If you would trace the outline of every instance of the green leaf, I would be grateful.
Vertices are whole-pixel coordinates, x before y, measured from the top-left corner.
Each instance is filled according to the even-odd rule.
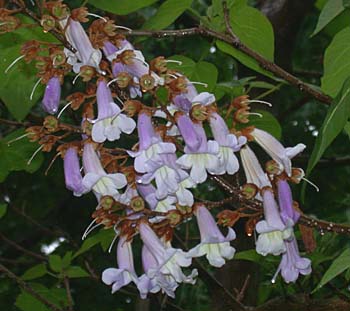
[[[97,8],[101,9],[105,11],[113,13],[117,15],[126,15],[133,12],[150,5],[160,0],[113,0],[115,1],[109,0],[89,0],[88,2]]]
[[[312,170],[315,166],[323,154],[326,149],[344,128],[348,119],[350,115],[350,78],[345,81],[345,82],[340,93],[331,105],[326,116],[322,126],[316,139],[315,145],[310,158],[308,165],[306,174],[309,175]]]
[[[203,61],[196,63],[191,59],[187,57],[178,55],[168,58],[171,59],[181,61],[182,65],[171,63],[167,64],[169,68],[177,70],[185,74],[190,81],[206,83],[209,87],[205,87],[201,85],[195,85],[198,92],[202,92],[206,91],[209,92],[213,91],[216,85],[217,80],[218,76],[218,72],[217,68],[213,64]]]
[[[337,16],[344,11],[343,0],[329,0],[325,5],[322,10],[319,17],[318,22],[314,31],[311,36],[313,36],[317,34],[318,33]]]
[[[1,56],[0,61],[0,82],[1,86],[0,91],[0,97],[10,112],[16,119],[21,120],[27,115],[33,105],[35,105],[42,96],[44,91],[44,85],[40,84],[35,92],[32,100],[30,100],[30,95],[34,86],[38,79],[36,76],[37,71],[33,63],[26,64],[23,59],[16,63],[5,75],[5,71],[12,62],[21,55],[20,50],[22,44],[29,40],[36,40],[52,42],[58,42],[51,34],[43,32],[41,27],[37,26],[32,27],[22,27],[13,32],[0,35]],[[27,18],[23,18],[23,22],[27,24],[32,24],[33,22]]]
[[[337,258],[336,258],[328,269],[324,274],[320,282],[317,287],[313,290],[313,292],[317,291],[319,289],[334,278],[350,267],[350,249],[348,248]]]
[[[165,28],[171,24],[187,9],[191,7],[192,0],[167,0],[160,6],[155,15],[148,19],[142,28],[147,29],[161,29]]]
[[[7,210],[7,204],[0,204],[0,218],[1,218],[6,214]]]
[[[344,82],[350,75],[350,26],[340,31],[333,39],[331,43],[326,50],[324,58],[324,74],[321,80],[321,86],[323,91],[327,94],[333,97],[337,95],[341,88]]]
[[[253,112],[261,113],[262,117],[257,116],[253,115],[249,116],[249,123],[245,124],[245,126],[256,126],[256,127],[269,133],[274,136],[277,140],[281,139],[282,134],[282,130],[280,125],[278,121],[270,112],[263,110],[257,110]]]
[[[50,255],[49,258],[49,265],[52,270],[56,272],[61,272],[63,267],[62,258],[60,256],[56,255]]]
[[[109,241],[109,244],[113,238],[115,234],[113,230],[112,229],[106,230],[107,229],[102,229],[96,234],[84,240],[83,244],[82,245],[78,251],[73,255],[72,259],[73,259],[89,250],[90,249],[94,246],[105,241]]]
[[[68,251],[62,259],[62,268],[65,268],[69,266],[72,260],[72,254],[73,256],[72,252],[73,253],[72,251]]]
[[[234,259],[244,260],[256,262],[261,262],[262,256],[258,254],[255,250],[256,249],[252,249],[250,250],[242,251],[235,254]]]
[[[52,289],[47,288],[41,284],[35,283],[28,284],[39,294],[59,308],[62,308],[62,305],[67,307],[67,297],[65,289],[61,288],[50,288]],[[17,298],[15,303],[16,307],[23,311],[49,311],[51,310],[41,302],[35,298],[30,294],[24,291],[22,291]]]
[[[343,6],[346,8],[350,8],[350,0],[343,0]]]
[[[350,121],[348,121],[345,126],[344,129],[345,132],[348,136],[350,140]]]
[[[271,61],[274,59],[274,35],[272,26],[266,17],[258,10],[248,6],[234,6],[230,12],[230,16],[231,26],[234,32],[240,39],[242,43]],[[273,77],[273,75],[260,67],[256,60],[253,59],[249,56],[226,43],[221,41],[217,41],[216,44],[220,50],[232,56],[244,65],[252,69],[269,77]]]
[[[25,281],[26,281],[42,277],[43,276],[48,272],[46,266],[46,264],[42,263],[44,264],[39,264],[30,268],[23,274],[21,278]]]
[[[36,150],[38,149],[38,144],[30,142],[26,137],[20,140],[12,142],[9,147],[8,142],[18,137],[19,137],[25,133],[22,129],[12,132],[11,134],[0,140],[0,152],[1,156],[0,167],[0,182],[3,182],[11,171],[19,171],[24,170],[30,173],[35,172],[41,165],[43,161],[43,157],[42,153],[37,154],[28,166],[28,161]]]
[[[78,266],[71,266],[66,269],[65,271],[65,275],[66,275],[70,278],[75,278],[88,277],[89,275],[85,270]]]

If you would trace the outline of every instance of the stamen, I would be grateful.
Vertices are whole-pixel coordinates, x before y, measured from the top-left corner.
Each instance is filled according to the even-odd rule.
[[[95,17],[103,20],[107,23],[108,22],[107,19],[99,15],[92,13],[87,13],[88,16],[94,16]]]
[[[83,170],[83,165],[80,169],[80,174]]]
[[[132,32],[132,29],[129,28],[124,26],[116,25],[115,28],[117,28],[127,30],[127,31]]]
[[[32,161],[39,152],[43,149],[44,145],[41,145],[33,154],[27,162],[27,165],[30,165]]]
[[[93,225],[96,221],[96,219],[94,219],[88,226],[85,230],[82,236],[82,240],[84,240],[88,231]]]
[[[259,113],[250,112],[247,114],[251,115],[255,115],[261,118],[263,117],[263,115]]]
[[[0,26],[8,24],[8,22],[2,22],[4,23],[0,23]]]
[[[244,102],[253,103],[261,103],[266,105],[270,107],[272,107],[272,104],[268,102],[260,100],[256,100],[255,99],[251,100],[247,100]]]
[[[167,73],[166,75],[171,77],[175,79],[178,79],[179,77],[173,74]]]
[[[306,178],[304,177],[302,178],[301,179],[308,183],[315,188],[318,193],[320,190],[318,186]]]
[[[193,81],[195,82],[190,81],[190,83],[195,85],[198,84],[196,85],[201,85],[205,87],[206,89],[208,86],[208,84],[207,83],[199,82]]]
[[[276,283],[276,280],[279,273],[281,269],[281,265],[279,265],[279,266],[272,279],[271,278],[271,283],[274,284]]]
[[[32,133],[27,132],[29,133],[27,133],[22,135],[9,141],[8,141],[7,145],[10,146],[13,142],[23,139],[25,137],[26,137]]]
[[[37,88],[39,84],[42,80],[42,78],[40,78],[35,84],[30,95],[30,100],[33,100],[33,98],[35,91]]]
[[[72,101],[68,103],[62,108],[57,117],[57,119],[59,119],[64,111],[72,104]]]
[[[124,106],[124,102],[117,96],[115,96],[120,103]]]
[[[124,108],[122,109],[114,116],[112,117],[114,118],[112,118],[110,123],[112,124],[115,119],[124,111]]]
[[[26,56],[22,55],[20,56],[13,61],[7,68],[5,71],[5,74],[7,74],[10,69],[20,60]]]
[[[85,235],[82,239],[84,240],[93,230],[102,225],[102,223],[98,223],[100,224],[96,224],[95,226],[91,227],[89,231],[87,231]]]
[[[46,177],[50,169],[54,163],[55,161],[58,157],[59,156],[61,155],[61,152],[58,152],[54,157],[50,163],[44,174],[45,174]]]
[[[165,60],[166,63],[177,63],[178,65],[182,65],[182,61],[172,60]]]
[[[81,72],[79,72],[74,79],[72,83],[73,85],[77,82],[76,81],[81,74]]]
[[[56,55],[53,60],[53,64],[55,67],[55,62],[58,57],[57,55]]]
[[[113,239],[108,249],[108,253],[111,253],[113,246],[118,237],[118,234],[116,234]]]
[[[30,1],[33,7],[34,5],[35,7],[35,3],[34,0],[30,0]]]
[[[107,87],[108,87],[113,83],[119,79],[120,78],[115,78],[113,79],[107,83]]]

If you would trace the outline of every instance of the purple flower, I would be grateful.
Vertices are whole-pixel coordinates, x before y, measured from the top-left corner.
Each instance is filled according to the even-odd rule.
[[[216,175],[224,174],[224,169],[220,166],[220,162],[218,157],[219,149],[219,144],[215,141],[208,141],[204,130],[202,124],[197,124],[196,122],[193,126],[196,136],[195,136],[200,142],[199,146],[194,150],[195,145],[192,140],[193,139],[185,138],[184,137],[186,145],[184,150],[185,154],[180,157],[177,161],[181,168],[190,170],[190,176],[192,180],[196,183],[203,183],[207,178],[207,171],[211,174],[218,174]],[[178,126],[181,133],[185,133],[187,129],[182,127],[178,122]]]
[[[283,255],[279,266],[273,279],[272,278],[272,283],[275,283],[275,280],[279,272],[281,271],[281,274],[286,283],[294,283],[297,279],[300,274],[305,275],[309,275],[312,271],[311,265],[311,261],[307,258],[300,257],[296,239],[294,238],[291,240],[285,242],[286,246],[286,251]]]
[[[302,144],[299,144],[292,148],[286,148],[276,139],[270,134],[262,130],[255,128],[251,133],[255,140],[272,158],[274,160],[285,170],[288,176],[291,176],[291,161],[290,159],[296,155],[304,150],[306,146]]]
[[[267,176],[263,170],[256,156],[253,151],[252,151],[248,145],[247,145],[242,148],[241,147],[240,153],[243,167],[246,177],[246,182],[248,183],[252,183],[259,187],[260,188],[262,188],[266,186],[271,186],[271,184]]]
[[[273,190],[269,187],[265,187],[262,191],[264,214],[265,220],[259,221],[256,225],[256,231],[260,234],[256,243],[256,252],[264,256],[268,254],[278,255],[286,251],[286,247],[284,241],[291,238],[293,234],[293,230],[291,224],[286,225],[283,223],[279,213],[278,207],[274,197]]]
[[[96,93],[98,109],[98,115],[97,119],[93,121],[92,134],[92,139],[96,142],[102,143],[106,140],[113,141],[119,139],[122,132],[127,134],[131,134],[134,130],[136,126],[135,121],[131,118],[121,113],[121,111],[117,104],[114,103],[111,92],[104,80],[100,80],[97,84],[97,91]]]
[[[80,172],[80,165],[77,151],[75,147],[71,147],[66,150],[64,157],[64,167],[65,183],[67,188],[73,192],[75,196],[81,196],[84,192],[85,194],[86,190],[83,185],[82,181],[83,179]]]
[[[133,281],[138,286],[138,278],[135,271],[134,266],[132,249],[130,241],[127,241],[126,236],[122,236],[119,240],[117,248],[117,255],[118,269],[114,268],[109,268],[104,270],[102,274],[102,281],[107,285],[112,285],[112,294],[119,290],[121,288],[127,285]]]
[[[106,173],[101,164],[100,160],[93,147],[92,143],[87,143],[84,145],[83,156],[83,164],[85,175],[83,179],[83,186],[89,190],[93,190],[98,200],[99,200],[101,196],[107,196],[105,195],[115,196],[118,198],[119,194],[118,190],[124,187],[127,183],[126,176],[120,173],[110,174]]]
[[[212,132],[215,140],[219,145],[219,154],[220,164],[228,174],[234,174],[238,171],[239,167],[239,163],[237,158],[234,153],[240,150],[240,149],[247,141],[245,137],[241,136],[238,138],[233,134],[230,133],[225,121],[218,113],[214,112],[210,115],[209,121]]]
[[[292,222],[294,224],[297,222],[300,216],[300,213],[296,211],[293,207],[293,202],[291,190],[289,185],[287,181],[283,178],[278,178],[277,182],[278,198],[280,209],[280,215],[282,219],[285,224]]]
[[[162,290],[162,292],[175,299],[175,291],[179,284],[170,276],[164,275],[160,273],[156,274],[152,277],[149,277],[149,273],[152,269],[153,272],[159,266],[157,261],[145,245],[142,248],[142,262],[143,268],[145,272],[139,279],[138,286],[137,286],[140,292],[141,299],[146,299],[148,292],[156,293]]]
[[[55,76],[51,77],[53,78],[50,78],[46,86],[44,96],[42,103],[42,106],[44,110],[50,114],[55,114],[57,113],[60,102],[61,92],[61,86],[59,77]]]
[[[225,259],[231,260],[235,253],[235,249],[230,246],[230,241],[234,240],[236,237],[234,230],[232,228],[228,228],[229,232],[225,238],[216,224],[215,220],[207,208],[201,205],[196,208],[195,213],[200,232],[201,240],[200,244],[191,249],[188,253],[188,257],[199,257],[205,255],[211,265],[217,267],[222,267],[225,263]]]
[[[147,248],[151,254],[157,261],[157,265],[147,271],[147,276],[152,279],[160,275],[169,277],[178,283],[188,283],[193,284],[196,282],[197,270],[193,269],[191,274],[187,276],[183,273],[181,267],[187,267],[191,265],[192,259],[187,257],[185,252],[180,249],[175,249],[171,247],[166,247],[149,226],[149,225],[143,222],[139,226],[140,235],[142,240]]]
[[[100,50],[94,49],[84,29],[80,23],[70,18],[61,22],[62,28],[65,28],[65,34],[68,42],[75,48],[77,52],[73,53],[69,50],[65,48],[64,50],[68,59],[68,63],[73,65],[73,70],[75,73],[79,73],[81,66],[87,65],[95,68],[100,72],[99,65],[102,58],[102,54]]]
[[[139,139],[139,152],[134,152],[128,151],[129,155],[135,158],[134,165],[136,172],[140,173],[144,173],[149,172],[149,168],[147,165],[148,161],[151,160],[156,161],[160,159],[160,154],[175,153],[177,149],[173,143],[164,143],[154,129],[152,123],[151,115],[146,111],[141,111],[138,116],[137,127]]]

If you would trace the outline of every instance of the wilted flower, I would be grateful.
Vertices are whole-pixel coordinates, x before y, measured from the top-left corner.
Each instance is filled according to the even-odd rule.
[[[211,265],[217,267],[222,267],[225,263],[225,259],[231,260],[235,253],[235,249],[230,246],[230,242],[236,238],[236,234],[232,228],[228,228],[228,233],[226,237],[221,233],[213,217],[206,207],[202,205],[200,205],[195,208],[195,213],[200,232],[201,240],[200,244],[191,249],[188,253],[188,257],[199,257],[205,255]]]

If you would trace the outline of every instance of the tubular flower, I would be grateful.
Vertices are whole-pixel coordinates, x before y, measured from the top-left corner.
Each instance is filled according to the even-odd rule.
[[[286,247],[286,252],[282,256],[280,264],[272,281],[274,283],[277,276],[280,271],[281,274],[286,283],[294,283],[298,278],[299,274],[304,275],[309,275],[312,271],[311,265],[311,261],[307,258],[300,257],[296,239],[294,238],[290,241],[285,241]]]
[[[213,217],[206,207],[202,205],[195,208],[195,213],[200,232],[201,240],[200,244],[191,249],[188,253],[188,257],[199,257],[205,255],[211,265],[217,267],[222,267],[225,263],[225,259],[231,260],[235,253],[235,249],[230,246],[230,242],[236,238],[236,234],[232,228],[228,228],[229,232],[225,238],[222,233],[221,233]]]
[[[102,54],[100,50],[94,49],[84,29],[80,23],[70,18],[60,22],[63,29],[65,29],[65,35],[69,43],[74,47],[77,52],[73,53],[69,50],[65,48],[64,51],[68,59],[68,63],[72,65],[74,73],[79,73],[81,67],[86,65],[88,66],[95,67],[98,72],[100,72],[99,65],[102,58]]]
[[[287,181],[283,178],[278,178],[277,182],[278,198],[280,209],[280,215],[282,219],[285,224],[292,222],[294,224],[297,222],[300,216],[300,213],[293,208],[293,202],[291,190],[289,185]]]
[[[65,183],[67,188],[73,192],[75,196],[81,196],[82,194],[86,192],[86,190],[83,185],[82,178],[80,170],[80,165],[78,155],[76,148],[72,147],[71,147],[66,150],[64,157],[64,169]]]
[[[268,254],[278,255],[285,252],[286,248],[284,240],[290,239],[293,234],[292,224],[285,225],[282,220],[279,214],[278,207],[274,198],[273,192],[270,187],[265,187],[262,191],[264,214],[265,220],[259,221],[256,225],[256,231],[260,234],[256,243],[256,252],[264,256]]]
[[[147,275],[151,279],[160,275],[162,276],[166,276],[170,279],[175,281],[178,283],[187,283],[194,284],[196,281],[195,277],[198,275],[197,269],[193,269],[191,274],[187,276],[183,273],[181,267],[187,267],[191,265],[192,259],[187,257],[185,252],[180,249],[175,249],[171,247],[166,247],[156,235],[152,229],[146,223],[142,222],[139,226],[140,235],[143,242],[157,262],[156,266],[148,270]]]
[[[172,143],[163,143],[159,135],[155,131],[152,124],[151,115],[146,111],[141,111],[138,116],[137,127],[139,139],[139,151],[135,152],[129,151],[129,155],[135,158],[134,165],[136,172],[141,173],[145,173],[149,171],[148,165],[147,164],[149,160],[157,161],[160,157],[160,154],[175,153],[176,149],[175,145]]]
[[[241,147],[240,153],[243,167],[246,177],[246,182],[248,183],[252,183],[259,187],[260,188],[262,188],[266,186],[271,186],[271,184],[267,176],[263,170],[256,156],[253,151],[252,151],[248,145],[247,145],[242,148]]]
[[[185,154],[180,157],[177,162],[182,168],[191,170],[190,175],[191,179],[196,183],[203,183],[207,178],[207,171],[211,174],[224,174],[224,169],[220,166],[220,162],[218,157],[219,149],[219,144],[215,141],[207,141],[206,135],[202,125],[200,124],[193,124],[196,135],[200,142],[200,144],[198,148],[194,150],[193,147],[194,145],[192,139],[184,138],[186,145],[185,150]],[[185,131],[185,130],[179,122],[178,124],[181,134]]]
[[[137,286],[140,292],[141,299],[146,299],[148,292],[155,293],[161,291],[171,297],[175,299],[175,291],[179,284],[170,276],[164,275],[160,273],[156,274],[152,277],[149,276],[149,271],[157,269],[158,263],[147,247],[143,244],[142,251],[142,262],[143,268],[145,272],[139,279],[138,286]]]
[[[290,159],[296,155],[304,150],[306,146],[302,144],[299,144],[292,148],[286,148],[276,139],[270,134],[262,130],[255,128],[251,133],[255,140],[272,158],[274,160],[284,169],[288,176],[291,176],[291,161]]]
[[[136,126],[135,121],[131,118],[122,113],[118,105],[114,103],[111,92],[104,80],[100,80],[98,83],[96,96],[97,98],[98,111],[98,115],[97,119],[93,121],[92,134],[92,139],[96,142],[102,143],[106,140],[113,141],[119,139],[122,132],[127,134],[131,134],[134,130]]]
[[[119,173],[111,174],[107,174],[103,168],[99,159],[91,143],[87,143],[84,145],[83,156],[83,166],[85,174],[83,181],[83,186],[90,191],[92,189],[99,201],[101,196],[107,196],[105,195],[116,196],[118,199],[119,194],[118,190],[126,186],[127,182],[125,175]]]
[[[112,294],[119,290],[121,288],[132,282],[134,282],[137,286],[139,281],[134,268],[133,256],[131,242],[127,241],[126,236],[122,236],[119,240],[117,247],[117,255],[118,269],[114,268],[109,268],[104,270],[102,274],[102,281],[107,285],[112,285]]]
[[[209,120],[210,126],[215,140],[219,145],[219,156],[220,164],[228,174],[234,174],[238,171],[239,167],[239,163],[237,158],[234,153],[240,150],[243,145],[246,144],[246,139],[243,135],[237,138],[234,134],[230,134],[229,130],[224,120],[218,113],[214,112],[215,113],[211,113]]]
[[[42,101],[42,106],[44,110],[50,114],[55,114],[57,113],[60,102],[61,92],[61,86],[59,77],[55,76],[54,76],[49,79],[49,80],[46,86],[43,100]]]

